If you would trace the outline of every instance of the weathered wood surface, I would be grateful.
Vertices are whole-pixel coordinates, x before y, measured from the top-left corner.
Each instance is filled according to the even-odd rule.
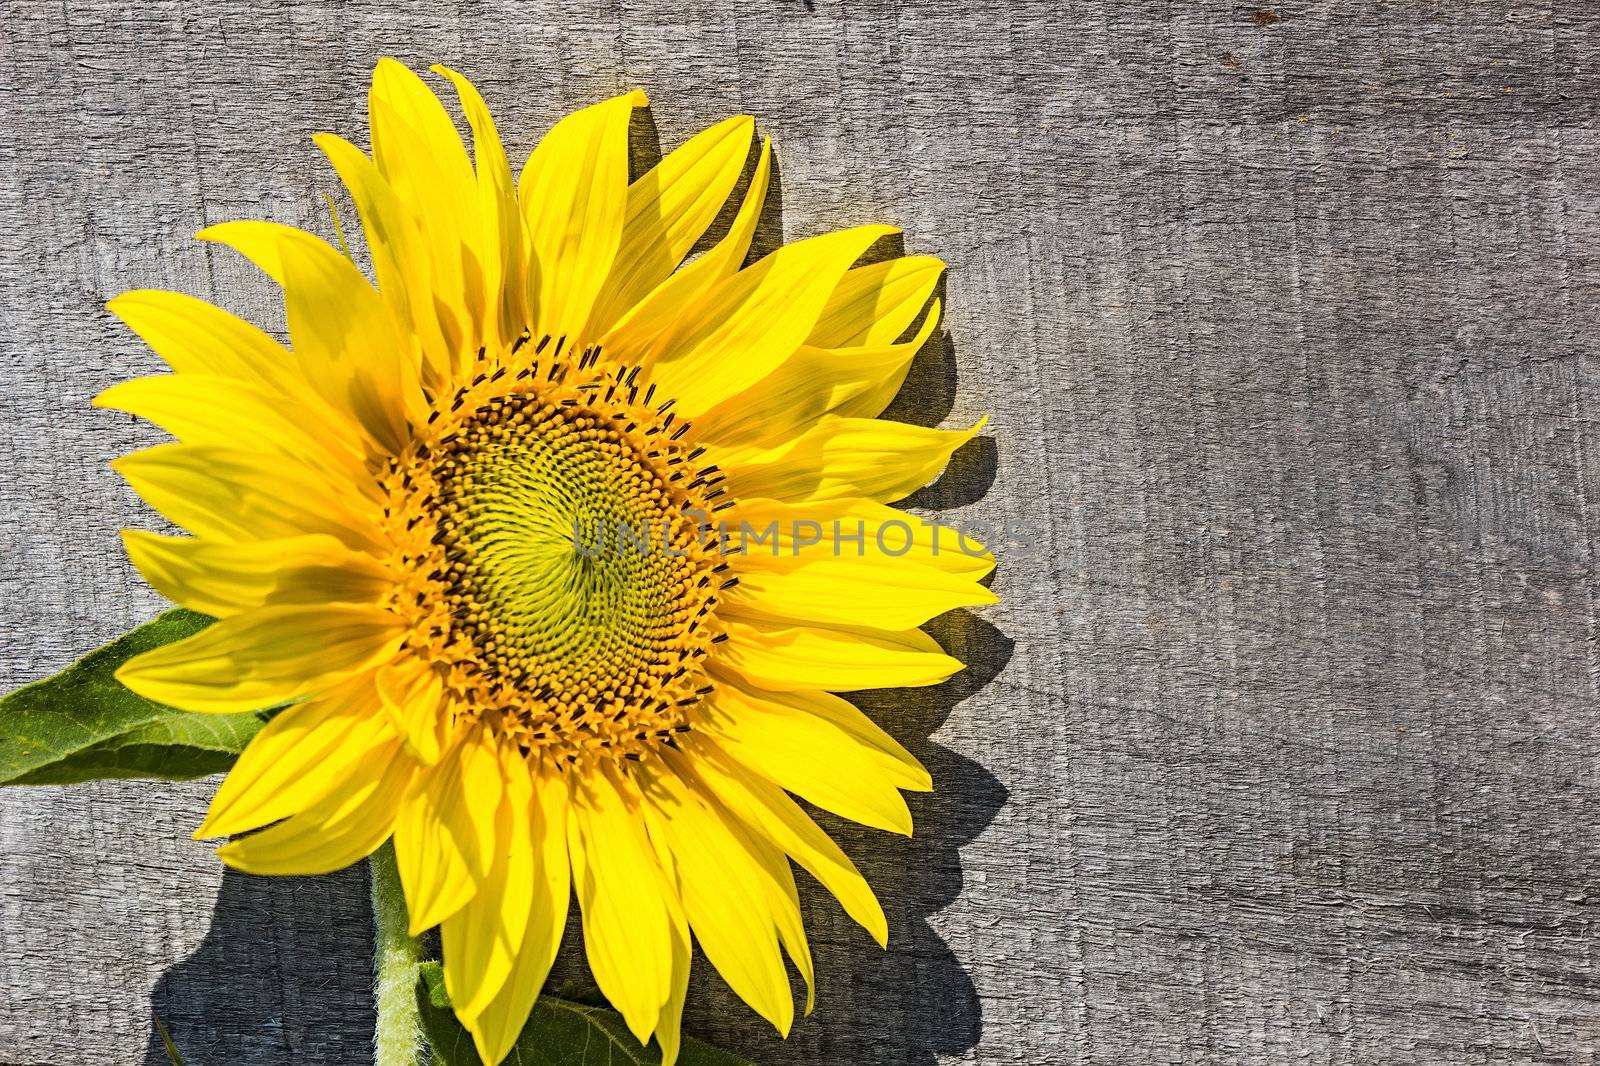
[[[453,64],[478,79],[518,152],[563,111],[634,83],[651,90],[664,145],[733,110],[756,114],[781,150],[783,228],[791,237],[877,219],[904,225],[907,247],[950,260],[948,342],[919,372],[903,410],[909,418],[995,416],[989,434],[924,501],[971,523],[1013,522],[997,585],[1006,603],[942,629],[977,669],[937,694],[879,708],[934,771],[941,791],[916,803],[916,840],[845,834],[888,900],[894,935],[886,956],[821,899],[807,902],[822,983],[817,1013],[781,1045],[701,970],[689,1025],[765,1063],[1592,1062],[1600,1057],[1600,727],[1595,589],[1597,209],[1600,42],[1590,3],[1223,4],[761,2],[667,3],[7,3],[0,24],[0,340],[6,379],[0,402],[0,683],[33,680],[159,609],[122,560],[115,530],[149,521],[104,463],[152,433],[87,405],[94,393],[155,363],[99,306],[129,286],[187,289],[272,322],[269,291],[241,261],[188,240],[203,223],[245,215],[328,228],[321,192],[336,188],[307,137],[326,127],[363,139],[366,78],[378,54]],[[367,1055],[365,873],[291,883],[223,875],[205,847],[188,839],[211,786],[131,783],[0,793],[0,1063],[151,1063],[151,1007],[167,1019],[193,1064],[357,1063]]]

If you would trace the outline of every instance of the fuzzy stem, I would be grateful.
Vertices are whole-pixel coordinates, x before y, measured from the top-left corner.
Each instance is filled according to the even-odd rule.
[[[409,918],[392,845],[386,842],[370,859],[371,891],[375,930],[374,950],[376,1025],[374,1038],[375,1066],[417,1066],[422,1042],[416,989],[422,957],[422,943],[408,935]]]

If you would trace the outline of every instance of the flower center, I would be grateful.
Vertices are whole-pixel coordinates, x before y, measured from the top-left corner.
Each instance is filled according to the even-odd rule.
[[[684,440],[688,426],[637,381],[637,367],[596,368],[592,350],[577,360],[518,358],[516,351],[491,364],[436,409],[410,451],[390,465],[388,521],[411,579],[396,596],[396,608],[412,620],[408,645],[440,669],[456,715],[478,715],[531,750],[552,748],[574,762],[586,754],[636,758],[688,728],[686,713],[710,690],[701,663],[716,635],[712,610],[728,580],[702,529],[720,494],[717,471],[695,466],[702,452]]]

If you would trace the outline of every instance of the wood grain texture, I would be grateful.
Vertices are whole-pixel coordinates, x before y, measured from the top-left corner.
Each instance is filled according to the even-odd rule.
[[[257,216],[329,230],[321,193],[337,188],[307,139],[325,128],[364,140],[364,90],[377,55],[450,63],[478,80],[518,158],[560,113],[631,84],[649,89],[664,146],[731,111],[754,113],[780,149],[783,232],[792,237],[881,220],[952,264],[946,340],[923,361],[897,410],[916,420],[994,415],[991,428],[919,502],[976,527],[1010,523],[995,607],[939,627],[975,670],[928,696],[872,704],[932,769],[941,790],[914,802],[915,840],[841,832],[887,899],[893,930],[884,955],[822,898],[806,900],[821,984],[817,1012],[781,1044],[699,967],[688,1026],[763,1063],[1560,1063],[1600,1061],[1600,635],[1596,619],[1597,372],[1600,27],[1588,2],[1220,3],[543,2],[5,2],[0,28],[0,463],[0,684],[43,676],[159,610],[120,555],[116,529],[151,522],[104,464],[153,433],[87,405],[95,392],[156,362],[100,305],[128,287],[176,287],[274,323],[269,290],[242,261],[188,239],[204,223]],[[153,1063],[151,1009],[165,1017],[192,1065],[364,1062],[370,1026],[364,871],[302,882],[224,876],[206,848],[188,840],[211,786],[125,783],[0,793],[0,1064]]]

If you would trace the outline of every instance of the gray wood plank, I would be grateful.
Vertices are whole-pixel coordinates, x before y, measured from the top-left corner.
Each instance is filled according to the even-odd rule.
[[[452,63],[479,81],[517,155],[562,112],[632,83],[648,88],[664,145],[733,110],[756,114],[781,151],[783,228],[792,237],[879,219],[903,225],[908,248],[950,260],[948,343],[924,362],[899,409],[908,417],[994,415],[991,431],[922,502],[982,528],[1009,522],[997,608],[945,622],[943,634],[979,667],[940,692],[874,704],[933,770],[941,790],[914,803],[920,833],[909,842],[843,831],[886,898],[894,933],[884,955],[822,899],[806,900],[821,983],[817,1013],[781,1045],[700,968],[688,1024],[764,1063],[1593,1062],[1600,1058],[1600,762],[1595,568],[1597,209],[1600,37],[1588,3],[1242,4],[643,2],[47,3],[6,0],[0,39],[0,463],[0,684],[40,677],[159,609],[120,556],[116,529],[150,522],[103,464],[152,433],[87,405],[97,390],[155,365],[100,304],[130,286],[182,288],[272,323],[269,292],[242,263],[187,239],[208,221],[259,216],[327,230],[321,193],[336,187],[307,138],[326,128],[363,140],[365,85],[377,55]],[[364,872],[297,882],[227,876],[189,835],[211,786],[123,783],[0,793],[0,1063],[151,1063],[151,1007],[166,1017],[194,1063],[362,1062],[369,1031]]]

